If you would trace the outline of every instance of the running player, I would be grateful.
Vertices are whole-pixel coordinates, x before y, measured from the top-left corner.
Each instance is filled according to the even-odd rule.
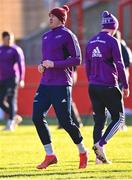
[[[73,121],[71,117],[71,103],[72,99],[71,94],[73,81],[72,78],[72,67],[76,66],[81,64],[81,54],[79,44],[76,37],[70,30],[65,27],[65,25],[67,18],[67,14],[69,10],[68,6],[65,6],[52,9],[49,14],[49,18],[50,26],[51,30],[45,33],[42,38],[42,53],[43,57],[41,63],[38,67],[39,72],[43,73],[40,85],[37,91],[34,99],[33,110],[33,121],[35,125],[40,139],[44,147],[46,154],[46,156],[43,162],[36,167],[39,169],[43,169],[48,167],[49,165],[57,163],[57,158],[54,152],[52,145],[51,138],[47,122],[45,119],[49,109],[52,104],[53,106],[60,124],[68,133],[78,148],[80,157],[80,161],[79,168],[86,168],[87,164],[87,152],[85,147],[83,143],[83,138],[77,127]]]

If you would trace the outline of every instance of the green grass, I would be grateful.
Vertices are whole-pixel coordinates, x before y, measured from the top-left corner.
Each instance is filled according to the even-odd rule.
[[[50,128],[53,141],[54,148],[59,160],[58,164],[51,166],[45,170],[38,170],[34,167],[43,160],[45,154],[44,153],[43,147],[40,142],[36,133],[34,126],[30,125],[22,125],[14,132],[4,132],[0,131],[0,179],[20,179],[25,180],[35,179],[39,180],[52,179],[66,179],[64,180],[73,179],[127,179],[132,179],[132,126],[129,126],[127,132],[119,132],[115,136],[109,143],[106,147],[106,151],[109,158],[114,163],[110,165],[95,165],[95,156],[92,150],[92,126],[86,126],[80,129],[84,137],[84,142],[89,150],[90,152],[90,159],[89,164],[87,168],[83,170],[78,170],[79,161],[78,152],[76,146],[72,142],[67,133],[63,130],[57,130],[55,125],[51,125]],[[4,127],[1,124],[0,128]]]

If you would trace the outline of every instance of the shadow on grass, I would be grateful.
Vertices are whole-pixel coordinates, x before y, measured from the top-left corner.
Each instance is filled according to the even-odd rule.
[[[131,163],[132,163],[132,161],[130,160],[114,160],[114,163],[128,163],[126,164]]]
[[[33,173],[21,173],[15,174],[17,173],[14,174],[0,175],[0,178],[11,177],[19,177],[30,176],[28,177],[33,176],[44,176],[42,175],[55,176],[60,175],[61,176],[68,175],[72,174],[70,175],[83,173],[85,172],[76,172],[78,171],[74,172],[73,171],[71,172],[66,172],[68,171],[64,172],[62,172],[58,171],[60,172],[54,171],[54,173],[52,169],[52,172],[50,172],[46,170],[38,170],[39,173],[35,174],[33,174],[37,172],[36,171]]]
[[[16,173],[12,174],[0,175],[0,178],[5,178],[22,177],[26,176],[25,177],[29,176],[28,177],[34,176],[38,177],[36,176],[42,176],[46,175],[47,176],[51,176],[52,179],[52,176],[56,176],[59,175],[61,179],[63,175],[64,176],[66,176],[62,178],[64,179],[67,179],[66,175],[67,176],[75,174],[92,173],[96,174],[94,175],[96,176],[87,176],[89,178],[96,178],[97,174],[95,173],[100,173],[101,171],[99,170],[92,170],[88,171],[90,170],[85,171],[87,170],[83,171],[84,170],[80,171],[81,170],[75,171],[68,171],[67,173],[67,169],[65,172],[55,171],[53,169],[49,171],[45,170],[33,170],[28,173]],[[110,177],[107,175],[108,171],[110,173],[119,173],[126,172],[131,174],[132,172],[132,170],[107,170],[109,171],[102,170],[102,172],[104,175],[106,172],[106,176],[103,176],[103,178],[113,178],[110,175]],[[84,177],[78,177],[80,178],[78,179],[83,179]],[[38,174],[33,174],[36,173],[36,172],[37,171],[37,173]],[[35,172],[33,173],[29,173],[31,172]],[[69,179],[73,179],[72,177]],[[59,179],[59,177],[56,178]],[[12,171],[11,173],[13,173]],[[85,175],[85,179],[86,177]]]

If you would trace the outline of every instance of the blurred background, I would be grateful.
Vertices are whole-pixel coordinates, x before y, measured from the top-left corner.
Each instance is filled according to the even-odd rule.
[[[83,52],[84,52],[86,42],[95,34],[100,31],[101,27],[100,23],[101,19],[100,17],[103,10],[107,10],[114,14],[118,18],[120,25],[119,29],[120,29],[123,38],[126,42],[128,46],[132,49],[132,0],[68,0],[5,0],[0,0],[0,33],[6,31],[13,32],[17,41],[17,44],[21,46],[24,52],[26,59],[26,69],[25,86],[23,89],[19,89],[19,99],[18,97],[19,114],[25,116],[30,117],[32,113],[32,104],[34,95],[40,80],[40,75],[37,70],[37,66],[41,59],[41,38],[43,33],[48,30],[48,14],[49,10],[57,6],[68,4],[70,9],[68,21],[67,26],[76,34],[78,38]],[[73,97],[75,102],[81,115],[90,115],[92,111],[90,102],[87,91],[87,81],[83,65],[78,68],[78,81],[75,87],[74,86]],[[125,102],[126,112],[131,115],[132,113],[132,67],[130,67],[130,87],[131,93],[129,98]],[[52,108],[48,116],[54,116],[54,112]]]

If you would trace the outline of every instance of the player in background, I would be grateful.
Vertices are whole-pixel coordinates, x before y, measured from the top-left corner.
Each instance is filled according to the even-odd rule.
[[[15,92],[14,103],[14,107],[16,115],[16,118],[21,119],[23,118],[21,116],[17,114],[18,110],[18,88],[21,87],[19,88],[24,88],[25,84],[25,58],[24,53],[21,47],[19,46],[15,43],[15,39],[14,34],[11,34],[11,45],[14,49],[15,48],[19,55],[20,59],[21,67],[22,71],[21,76],[21,80],[20,77],[19,68],[17,63],[14,64],[14,67],[16,79],[16,85]],[[19,119],[18,121],[20,121]],[[8,102],[8,99],[7,100]]]
[[[3,44],[0,47],[0,106],[2,110],[8,114],[8,119],[6,127],[5,126],[4,130],[14,130],[17,125],[21,122],[21,119],[17,119],[14,107],[14,101],[16,85],[16,78],[14,68],[14,64],[17,63],[19,68],[20,78],[21,81],[22,68],[21,66],[19,54],[17,52],[10,44],[11,37],[9,33],[10,32],[3,32],[2,35],[2,40]],[[5,102],[5,99],[7,99],[9,100]]]
[[[127,45],[124,39],[122,39],[121,34],[121,33],[118,29],[116,33],[114,36],[116,38],[120,41],[121,45],[121,50],[122,54],[125,67],[125,69],[128,82],[129,80],[129,75],[130,75],[129,71],[132,61],[132,52],[131,50]],[[122,127],[121,126],[121,130],[126,131],[127,131],[127,127],[125,123],[125,120],[124,123]],[[119,86],[122,91],[122,84],[119,80]]]
[[[107,143],[114,135],[120,128],[124,122],[124,107],[122,95],[126,98],[129,96],[129,87],[126,75],[122,56],[120,43],[117,39],[113,37],[116,32],[118,28],[118,21],[115,16],[111,14],[107,11],[102,12],[102,30],[89,41],[86,48],[86,58],[85,56],[86,64],[86,69],[87,77],[89,81],[89,93],[93,108],[93,115],[95,124],[94,125],[93,136],[94,144],[93,149],[96,155],[97,163],[99,159],[102,163],[110,163],[106,156],[104,147]],[[111,115],[111,122],[104,133],[102,135],[102,130],[104,129],[105,121],[106,121],[105,110],[107,108]],[[121,94],[118,84],[118,78],[122,83],[123,88]]]
[[[42,38],[42,55],[43,55],[41,63],[38,67],[39,72],[42,73],[42,78],[38,89],[35,96],[33,106],[33,120],[40,139],[44,147],[46,154],[46,156],[43,162],[36,167],[39,169],[43,169],[48,167],[49,165],[57,163],[57,158],[54,151],[49,130],[47,122],[45,118],[51,105],[53,105],[56,114],[60,124],[67,132],[70,136],[74,143],[76,144],[79,151],[80,161],[79,168],[86,168],[87,164],[87,152],[85,147],[83,143],[83,138],[79,130],[73,121],[71,117],[71,106],[72,96],[71,96],[73,80],[72,77],[72,67],[80,65],[82,60],[81,55],[80,49],[78,41],[76,37],[69,29],[65,27],[65,25],[67,18],[67,14],[69,10],[68,6],[65,6],[52,9],[49,14],[49,22],[51,30],[45,33]]]

